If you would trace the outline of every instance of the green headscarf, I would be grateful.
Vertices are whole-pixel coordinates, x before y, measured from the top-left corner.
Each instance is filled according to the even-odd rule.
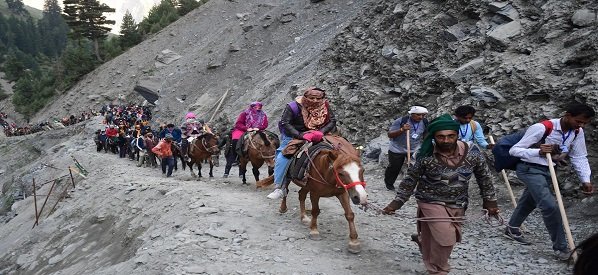
[[[427,128],[427,134],[423,141],[419,151],[417,155],[418,160],[424,157],[431,156],[433,151],[433,142],[434,134],[439,131],[446,130],[450,130],[459,131],[460,126],[458,122],[454,120],[449,114],[444,114],[431,121]]]

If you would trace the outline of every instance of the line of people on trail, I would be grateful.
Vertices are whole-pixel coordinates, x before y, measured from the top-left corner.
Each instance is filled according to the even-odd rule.
[[[7,137],[27,135],[43,131],[63,128],[67,126],[75,124],[87,120],[96,115],[94,112],[91,111],[81,112],[80,116],[71,115],[60,119],[55,118],[51,121],[53,122],[47,121],[40,122],[36,124],[28,123],[24,125],[20,126],[13,122],[9,122],[7,113],[1,113],[0,118],[0,124],[3,128],[3,132]]]
[[[413,163],[408,164],[408,169],[396,192],[396,197],[382,210],[386,214],[393,214],[403,206],[413,194],[417,201],[417,233],[411,237],[419,246],[426,269],[431,274],[446,274],[451,270],[448,260],[455,244],[461,240],[461,227],[469,201],[468,187],[470,179],[475,176],[483,202],[482,207],[488,215],[497,217],[500,212],[491,175],[482,148],[493,149],[498,168],[504,160],[498,157],[501,149],[486,141],[479,123],[472,120],[476,110],[470,106],[457,107],[454,117],[444,114],[429,122],[424,118],[428,110],[420,106],[414,106],[408,111],[409,115],[395,120],[389,130],[389,164],[385,172],[384,181],[387,189],[395,190],[394,184],[407,155],[416,152]],[[523,222],[535,208],[539,208],[552,243],[556,258],[560,260],[569,260],[571,255],[565,235],[563,223],[556,199],[551,190],[551,177],[546,156],[548,152],[558,161],[568,157],[581,182],[580,188],[584,194],[591,194],[595,191],[590,179],[591,173],[588,161],[583,128],[596,114],[589,105],[574,103],[569,106],[562,117],[534,124],[522,132],[514,134],[519,136],[507,149],[507,154],[517,158],[515,166],[517,177],[526,185],[504,230],[504,236],[523,245],[532,244],[524,237],[520,228]],[[412,150],[406,151],[407,138],[409,139]]]

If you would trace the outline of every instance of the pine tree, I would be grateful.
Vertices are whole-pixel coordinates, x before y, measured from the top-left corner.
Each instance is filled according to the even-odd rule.
[[[58,0],[45,0],[44,5],[43,16],[38,23],[38,27],[41,38],[41,49],[44,54],[50,57],[56,57],[61,54],[66,46],[67,40],[68,26],[61,15],[61,9],[58,3]]]
[[[141,35],[139,32],[138,27],[131,14],[127,9],[124,16],[123,16],[121,28],[120,33],[120,43],[122,48],[126,49],[136,45],[141,42]]]
[[[18,15],[29,15],[29,13],[25,10],[23,1],[21,0],[5,0],[8,6],[8,9],[12,12]]]
[[[67,23],[71,28],[76,39],[83,37],[87,38],[93,42],[94,50],[97,60],[101,60],[99,49],[99,41],[104,39],[111,28],[104,25],[114,25],[115,21],[106,19],[105,13],[115,12],[115,10],[107,5],[99,3],[97,0],[64,0],[63,2],[65,15],[64,17]]]

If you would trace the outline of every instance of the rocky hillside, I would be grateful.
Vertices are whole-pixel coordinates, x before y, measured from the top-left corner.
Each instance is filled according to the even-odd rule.
[[[143,100],[132,88],[138,84],[155,89],[161,95],[155,110],[155,123],[178,122],[187,111],[194,111],[207,119],[214,113],[219,98],[229,90],[214,123],[217,127],[231,122],[250,101],[262,100],[274,126],[285,103],[306,87],[314,85],[327,89],[344,134],[354,142],[366,145],[385,133],[392,120],[406,113],[408,105],[423,104],[435,115],[451,111],[460,104],[473,104],[479,111],[476,118],[498,136],[520,129],[542,118],[559,116],[565,104],[575,99],[598,107],[598,27],[596,2],[566,0],[497,2],[473,0],[418,1],[326,0],[316,3],[306,0],[212,0],[152,37],[84,77],[74,88],[58,96],[54,102],[38,113],[33,122],[99,108],[103,104]],[[414,215],[415,206],[411,200],[401,217],[380,217],[355,209],[365,250],[359,256],[346,254],[346,223],[334,200],[326,201],[326,236],[322,242],[309,241],[296,213],[276,215],[277,203],[264,199],[266,193],[239,187],[238,179],[214,179],[197,182],[179,170],[172,179],[161,178],[158,170],[134,167],[129,161],[93,151],[90,134],[100,127],[100,118],[82,124],[23,137],[0,137],[0,184],[3,188],[2,205],[10,205],[9,195],[17,191],[30,196],[32,179],[50,179],[64,173],[49,166],[63,168],[71,164],[70,155],[74,155],[91,171],[86,179],[77,178],[77,187],[53,214],[43,217],[41,225],[31,230],[34,209],[31,197],[16,203],[9,214],[10,221],[0,227],[0,274],[84,274],[91,269],[98,274],[190,274],[194,273],[229,274],[281,273],[296,269],[299,274],[384,273],[390,267],[402,274],[411,274],[424,270],[415,246],[405,241],[415,227],[407,215]],[[529,274],[570,273],[566,266],[547,260],[551,253],[540,217],[534,212],[527,225],[535,245],[526,250],[503,242],[498,231],[479,223],[477,211],[470,211],[472,223],[466,226],[466,242],[455,251],[456,274],[479,274],[481,262],[488,273]],[[583,199],[573,192],[567,200],[574,235],[580,240],[593,232],[598,210],[596,197]],[[369,162],[366,174],[371,201],[381,206],[393,196],[383,188],[381,166]],[[597,163],[596,121],[586,127],[592,167]],[[511,211],[503,189],[499,201],[506,217]],[[577,182],[572,176],[562,180],[573,188]],[[491,263],[484,255],[498,255]],[[6,100],[0,106],[10,109]],[[49,191],[46,183],[40,192]]]

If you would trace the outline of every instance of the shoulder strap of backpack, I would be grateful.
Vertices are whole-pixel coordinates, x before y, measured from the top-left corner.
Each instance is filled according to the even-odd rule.
[[[542,138],[542,141],[546,139],[551,133],[553,129],[554,125],[553,124],[550,120],[543,120],[545,121],[541,121],[541,125],[542,123],[545,127],[546,128],[544,134]]]
[[[289,103],[288,104],[292,111],[294,117],[298,115],[299,111],[299,109],[298,105],[296,101],[293,101]]]
[[[470,126],[472,130],[472,134],[474,134],[477,129],[477,125],[475,121],[473,120],[470,121]]]

